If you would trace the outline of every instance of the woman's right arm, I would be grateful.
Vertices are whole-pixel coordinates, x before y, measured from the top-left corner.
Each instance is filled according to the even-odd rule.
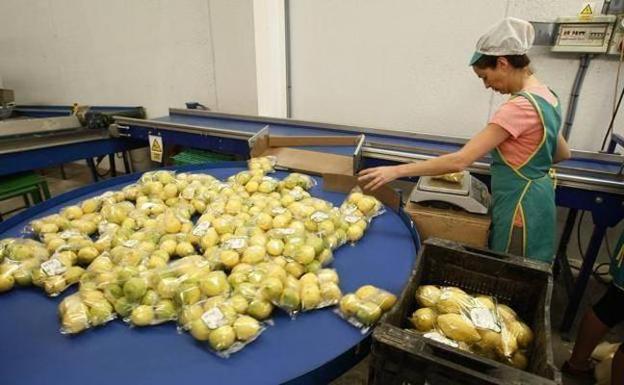
[[[553,161],[553,163],[557,163],[571,158],[571,152],[569,146],[567,142],[563,137],[561,133],[559,133],[557,142],[557,146],[555,155]]]
[[[362,170],[359,174],[359,182],[366,183],[365,188],[373,190],[393,180],[404,177],[437,175],[461,171],[468,167],[477,160],[506,140],[510,135],[506,130],[496,124],[490,123],[465,144],[460,150],[421,162],[409,163],[393,166],[378,167]]]

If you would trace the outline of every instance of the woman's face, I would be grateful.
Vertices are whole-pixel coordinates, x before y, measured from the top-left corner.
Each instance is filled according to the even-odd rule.
[[[509,86],[510,74],[507,61],[502,62],[500,57],[495,68],[488,68],[482,69],[472,66],[475,73],[483,82],[486,89],[491,89],[502,94],[506,94],[510,93]]]

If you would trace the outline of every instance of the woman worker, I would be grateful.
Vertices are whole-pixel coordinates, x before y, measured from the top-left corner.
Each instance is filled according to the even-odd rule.
[[[556,216],[554,182],[549,173],[552,164],[571,157],[568,145],[560,133],[561,113],[557,96],[536,78],[529,66],[530,60],[526,54],[534,40],[534,30],[531,24],[523,20],[512,18],[506,18],[495,25],[478,40],[475,52],[470,63],[477,76],[483,80],[485,87],[503,94],[510,94],[511,98],[498,109],[484,129],[474,136],[459,151],[421,162],[373,168],[362,170],[358,179],[365,184],[365,188],[375,189],[397,178],[416,176],[432,176],[461,171],[491,151],[492,228],[490,246],[493,250],[510,253],[548,262],[552,261],[555,251]]]

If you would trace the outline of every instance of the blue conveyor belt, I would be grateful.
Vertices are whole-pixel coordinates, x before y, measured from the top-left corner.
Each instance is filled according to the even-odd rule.
[[[32,288],[15,290],[0,296],[0,384],[48,384],[57,383],[66,385],[159,384],[239,384],[324,383],[354,364],[354,348],[367,338],[328,309],[301,314],[294,321],[278,310],[274,313],[275,324],[251,344],[228,359],[218,358],[206,350],[189,335],[178,334],[174,323],[144,328],[130,328],[119,320],[73,337],[60,335],[56,308],[63,297],[47,298],[41,290]],[[353,291],[363,284],[372,284],[398,294],[408,279],[417,251],[409,232],[396,213],[389,211],[374,219],[364,238],[355,246],[346,245],[336,251],[334,265],[340,274],[342,291]],[[131,175],[101,182],[54,198],[0,225],[0,237],[17,236],[30,219],[59,211],[63,207],[111,189],[118,190],[138,177]],[[239,166],[226,168],[188,167],[183,169],[209,173],[219,178],[224,178],[241,170]],[[312,194],[338,205],[344,200],[344,194],[322,191],[320,184],[312,189]],[[286,173],[277,173],[282,178]]]
[[[190,125],[209,128],[221,128],[246,133],[253,135],[265,127],[267,123],[244,120],[206,117],[202,116],[184,115],[172,113],[168,116],[154,119],[159,122]],[[446,153],[458,150],[462,145],[433,140],[416,138],[410,138],[408,133],[403,136],[397,136],[366,133],[366,142],[389,147],[416,148],[421,150]],[[303,136],[326,135],[353,135],[357,133],[335,129],[325,129],[313,128],[292,124],[283,124],[269,123],[271,135],[298,135]],[[581,159],[572,159],[558,164],[563,168],[578,169],[603,173],[617,173],[621,165],[597,160]],[[320,151],[325,152],[337,153],[335,149],[324,147]]]

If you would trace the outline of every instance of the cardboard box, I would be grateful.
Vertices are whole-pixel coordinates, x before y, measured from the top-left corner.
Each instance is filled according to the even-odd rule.
[[[0,88],[0,105],[2,105],[14,102],[14,94],[13,90],[9,89],[4,89]]]
[[[307,136],[287,136],[271,135],[268,125],[249,139],[250,153],[252,157],[271,156],[277,156],[277,168],[284,168],[295,171],[320,175],[329,174],[354,175],[358,170],[361,157],[361,148],[364,142],[364,135]],[[331,148],[344,147],[340,153],[331,152]],[[323,147],[327,147],[327,152],[323,151]]]
[[[430,237],[434,237],[451,240],[468,245],[480,247],[487,247],[491,220],[490,216],[469,213],[463,210],[443,209],[425,206],[417,203],[410,202],[405,206],[405,211],[409,214],[416,226],[422,241]]]

